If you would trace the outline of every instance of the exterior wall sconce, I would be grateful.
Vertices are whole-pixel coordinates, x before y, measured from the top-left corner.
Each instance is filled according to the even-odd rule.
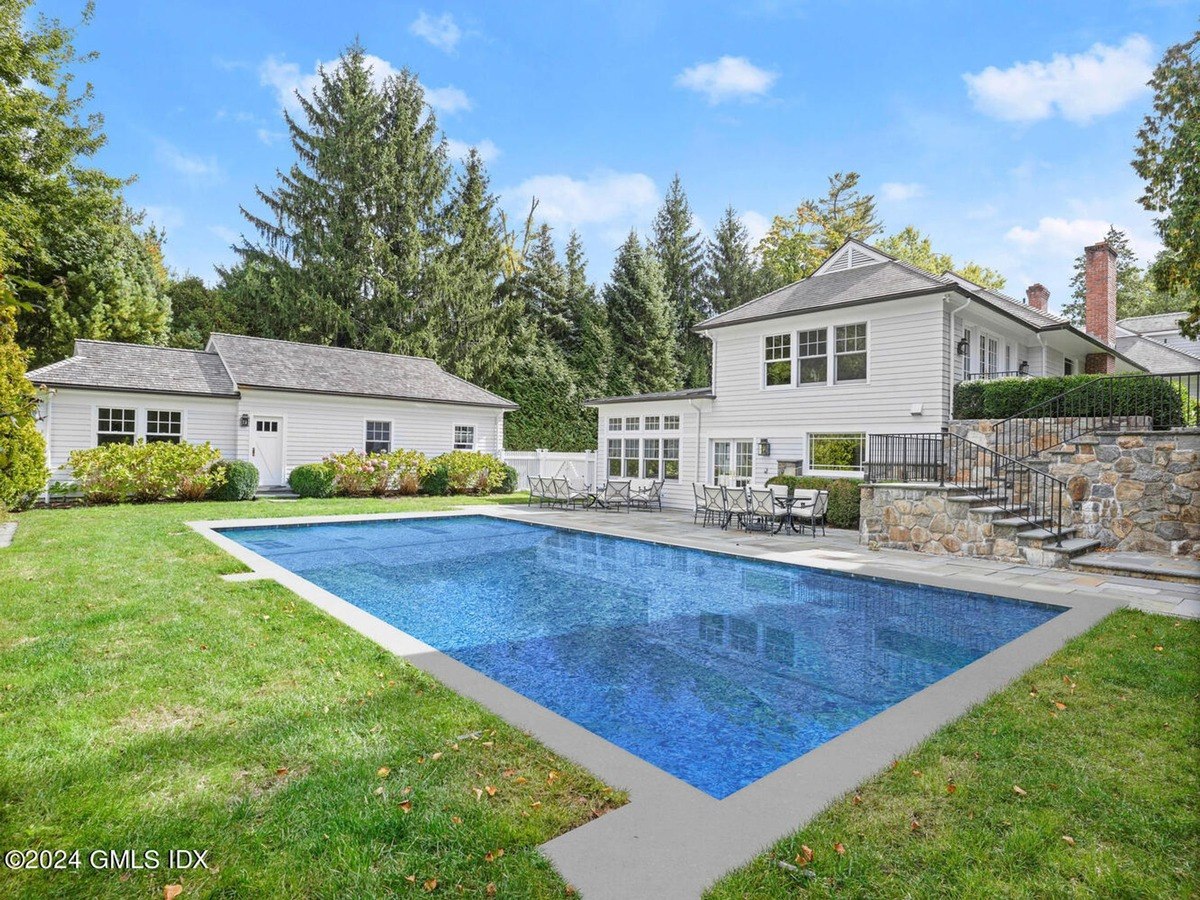
[[[761,438],[758,444],[758,452],[761,457],[769,457],[771,452],[771,447],[767,438]]]
[[[970,345],[969,338],[964,336],[956,343],[956,351],[958,356],[965,356],[969,353]]]
[[[248,414],[242,413],[239,421],[241,427],[248,427],[249,425],[250,418]]]
[[[1029,361],[1021,361],[1018,368],[1018,374],[1022,376],[1027,376],[1029,373]]]

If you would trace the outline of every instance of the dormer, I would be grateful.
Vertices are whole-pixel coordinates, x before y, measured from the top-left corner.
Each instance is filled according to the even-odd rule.
[[[889,255],[874,249],[863,243],[854,239],[849,239],[815,270],[810,277],[814,277],[843,271],[861,266],[886,262],[892,259]]]

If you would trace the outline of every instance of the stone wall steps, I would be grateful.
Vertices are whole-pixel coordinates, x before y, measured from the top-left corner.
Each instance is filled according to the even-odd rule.
[[[1085,572],[1108,575],[1118,574],[1131,577],[1200,585],[1200,560],[1134,552],[1090,552],[1071,559],[1070,567]]]

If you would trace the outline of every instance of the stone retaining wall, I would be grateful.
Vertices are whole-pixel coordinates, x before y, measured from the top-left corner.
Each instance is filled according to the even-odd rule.
[[[1009,454],[1021,459],[1055,447],[1059,442],[1058,435],[1080,431],[1091,433],[1096,422],[1107,421],[1081,417],[1024,419],[1019,429],[1022,440],[1015,449],[1008,448]],[[995,451],[997,435],[994,427],[1002,420],[988,419],[957,419],[951,421],[949,428],[952,433]],[[1112,431],[1128,431],[1148,429],[1151,423],[1150,416],[1129,416],[1112,418]]]
[[[968,514],[969,504],[950,499],[956,489],[951,486],[941,487],[934,485],[863,484],[860,496],[860,543],[873,548],[902,549],[941,555],[993,557],[995,549],[993,527],[990,523],[974,520]],[[1011,543],[1006,559],[1017,558],[1016,545]]]

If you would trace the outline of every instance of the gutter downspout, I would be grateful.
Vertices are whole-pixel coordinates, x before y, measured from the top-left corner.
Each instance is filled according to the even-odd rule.
[[[947,412],[942,424],[944,427],[953,416],[953,411],[956,385],[954,368],[956,355],[955,346],[955,316],[966,308],[971,303],[971,298],[966,296],[960,306],[951,309],[949,318],[948,351],[950,367],[949,378],[949,402]]]
[[[1047,376],[1047,349],[1043,335],[1040,331],[1035,334],[1041,348],[1041,376]]]
[[[695,478],[696,482],[705,483],[700,473],[701,463],[701,441],[702,411],[701,407],[697,405],[696,401],[689,398],[687,402],[697,413],[697,438],[695,472]]]

